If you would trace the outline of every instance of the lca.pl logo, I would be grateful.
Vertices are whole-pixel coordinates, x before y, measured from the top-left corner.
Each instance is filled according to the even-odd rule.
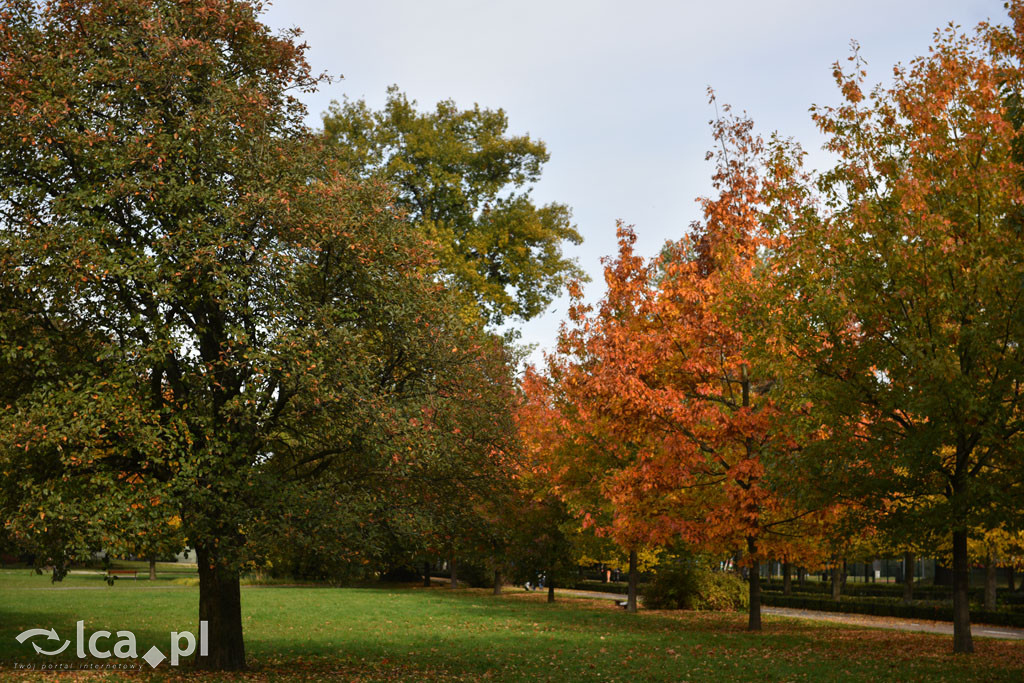
[[[102,630],[95,631],[86,640],[83,620],[76,623],[75,649],[78,658],[85,659],[87,654],[98,659],[138,659],[137,644],[133,631],[120,630],[115,633],[117,639],[109,650],[112,635],[110,631]],[[29,629],[19,634],[16,639],[20,644],[29,641],[37,654],[47,656],[61,655],[72,644],[72,640],[62,640],[53,627],[49,629],[37,628]],[[187,630],[180,632],[171,632],[169,649],[171,666],[178,666],[181,657],[187,657],[195,653],[197,642],[195,635]],[[158,648],[153,645],[141,658],[154,669],[168,657]],[[198,645],[200,656],[208,656],[208,621],[200,621]],[[45,635],[45,639],[37,638]]]

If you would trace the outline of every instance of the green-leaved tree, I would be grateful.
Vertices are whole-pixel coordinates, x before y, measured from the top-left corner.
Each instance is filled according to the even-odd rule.
[[[363,100],[335,103],[323,119],[325,136],[348,172],[359,179],[383,178],[396,188],[398,203],[425,237],[433,242],[442,272],[482,308],[490,322],[499,323],[511,316],[526,320],[540,313],[569,281],[584,276],[575,263],[562,254],[562,243],[578,244],[582,239],[571,222],[570,208],[560,203],[537,206],[529,194],[549,156],[544,143],[524,135],[509,135],[506,112],[476,107],[461,111],[452,100],[439,102],[434,111],[422,111],[393,85],[382,110],[374,111]]]
[[[48,534],[55,528],[75,530],[56,539],[75,557],[97,546],[128,549],[141,532],[157,534],[151,519],[179,516],[181,534],[196,552],[199,568],[199,618],[209,622],[209,654],[198,658],[201,668],[244,668],[239,571],[263,559],[249,538],[283,517],[264,512],[290,506],[307,510],[295,482],[305,478],[379,485],[381,471],[400,467],[444,477],[453,434],[446,415],[486,389],[477,370],[489,364],[488,345],[435,276],[433,257],[390,200],[389,187],[347,180],[322,139],[303,125],[305,110],[292,93],[317,85],[293,33],[275,37],[259,20],[257,4],[228,0],[73,0],[67,1],[3,0],[0,4],[0,306],[5,400],[0,407],[0,509],[19,535]],[[139,512],[159,505],[158,515]]]

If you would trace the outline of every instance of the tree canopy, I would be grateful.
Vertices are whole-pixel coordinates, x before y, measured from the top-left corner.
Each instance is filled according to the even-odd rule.
[[[382,110],[374,112],[363,100],[335,103],[323,118],[325,137],[349,174],[357,178],[387,180],[397,191],[396,201],[426,238],[432,241],[443,274],[483,309],[490,322],[499,323],[512,316],[526,320],[542,312],[569,280],[584,276],[575,263],[562,254],[563,243],[578,244],[581,240],[566,205],[557,203],[536,206],[530,192],[549,156],[544,143],[524,135],[509,135],[507,113],[478,106],[461,111],[452,100],[440,101],[433,111],[422,111],[393,85]]]
[[[5,476],[1,505],[15,532],[29,539],[60,531],[51,545],[78,558],[96,547],[131,549],[140,535],[160,535],[152,519],[178,517],[181,533],[196,550],[200,573],[200,618],[210,622],[210,650],[200,667],[244,667],[238,570],[260,562],[259,525],[276,521],[265,511],[309,504],[296,480],[325,478],[372,487],[395,481],[464,474],[451,463],[461,454],[475,459],[475,471],[502,449],[500,421],[475,422],[466,405],[501,407],[504,357],[435,274],[434,257],[391,200],[390,188],[378,181],[354,182],[303,120],[306,109],[290,93],[317,85],[293,33],[273,37],[250,3],[105,0],[42,3],[10,0],[0,10],[0,290],[5,293],[0,321],[4,344],[0,463]],[[339,488],[334,504],[347,502]]]
[[[806,462],[845,490],[892,501],[902,523],[925,524],[952,534],[957,651],[971,651],[967,596],[969,527],[981,523],[997,525],[1020,512],[1010,500],[1018,489],[1022,447],[1022,287],[1024,266],[1020,211],[1022,199],[1019,121],[1012,114],[1024,82],[1020,68],[1022,8],[1011,6],[1012,27],[981,26],[971,35],[950,28],[937,34],[931,53],[895,70],[893,85],[865,92],[863,63],[855,51],[848,68],[835,67],[835,77],[845,99],[841,106],[815,109],[814,116],[838,162],[818,180],[817,199],[780,228],[780,247],[769,275],[780,294],[772,321],[780,343],[790,350],[789,388],[812,405],[810,429],[826,429],[829,437],[807,445]]]

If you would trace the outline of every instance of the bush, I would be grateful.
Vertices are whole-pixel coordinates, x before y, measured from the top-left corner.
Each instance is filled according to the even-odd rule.
[[[698,570],[692,558],[670,557],[658,564],[653,580],[644,587],[642,594],[644,606],[651,609],[693,609],[697,587],[696,574]]]
[[[746,582],[736,573],[713,570],[708,570],[703,576],[705,581],[699,589],[698,593],[701,598],[695,609],[720,611],[739,610],[746,610],[749,605],[749,590]]]
[[[670,556],[656,568],[653,580],[644,586],[642,592],[644,607],[651,609],[726,610],[744,609],[749,605],[746,584],[736,574],[713,570],[697,558],[686,556]]]

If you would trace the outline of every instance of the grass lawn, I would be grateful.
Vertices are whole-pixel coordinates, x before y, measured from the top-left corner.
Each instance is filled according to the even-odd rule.
[[[485,591],[406,587],[365,589],[266,587],[243,587],[243,607],[247,652],[253,670],[236,678],[283,680],[389,680],[713,681],[886,680],[915,681],[1024,680],[1024,643],[977,639],[975,656],[952,656],[950,637],[825,625],[767,617],[763,634],[746,634],[744,615],[646,612],[630,616],[607,601],[564,599],[549,606],[541,595],[512,590],[498,598]],[[167,654],[171,630],[197,632],[198,589],[169,582],[120,581],[112,589],[93,577],[74,575],[57,587],[25,570],[0,571],[0,677],[4,680],[40,680],[41,673],[16,671],[13,664],[62,662],[78,666],[73,644],[58,658],[35,655],[29,643],[18,644],[14,637],[27,628],[55,628],[62,639],[74,638],[76,620],[84,620],[86,636],[99,629],[134,631],[140,656],[153,644]],[[148,676],[173,680],[191,675],[187,668],[171,669],[166,662],[154,672],[144,663]],[[139,673],[87,673],[88,677],[141,681]],[[34,640],[48,648],[58,641]],[[65,681],[67,674],[51,675]]]

